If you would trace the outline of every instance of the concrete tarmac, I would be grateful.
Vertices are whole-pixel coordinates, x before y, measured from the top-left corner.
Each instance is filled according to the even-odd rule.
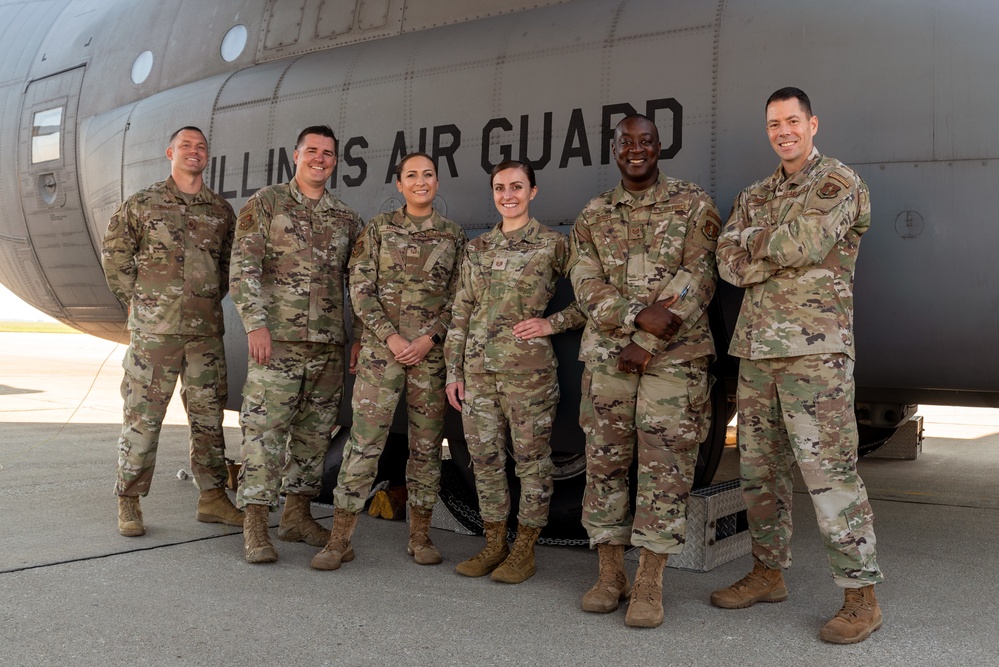
[[[271,566],[244,563],[240,530],[195,522],[196,487],[176,475],[188,468],[185,419],[176,399],[163,432],[152,493],[141,502],[148,534],[138,539],[117,535],[113,479],[120,414],[121,346],[82,335],[0,333],[0,665],[520,665],[869,665],[999,665],[996,605],[999,595],[999,435],[999,411],[924,407],[927,437],[916,461],[863,460],[860,467],[875,508],[879,560],[888,581],[877,589],[886,622],[867,642],[852,646],[831,646],[818,640],[819,627],[838,610],[843,598],[829,576],[807,494],[795,494],[795,564],[786,574],[789,600],[731,612],[710,606],[709,593],[741,577],[752,565],[748,555],[705,573],[665,571],[665,624],[658,629],[640,630],[624,626],[624,608],[607,615],[586,614],[579,607],[580,597],[596,578],[596,554],[583,548],[538,547],[538,574],[514,587],[455,575],[453,565],[478,551],[483,539],[434,529],[432,536],[446,558],[441,567],[416,566],[405,553],[407,525],[362,516],[355,537],[357,559],[336,572],[318,573],[307,566],[316,548],[274,540],[281,559]],[[735,450],[729,450],[717,479],[731,478],[736,470]],[[238,451],[239,433],[231,416],[226,436],[230,457]],[[317,506],[314,513],[328,526],[331,510]]]

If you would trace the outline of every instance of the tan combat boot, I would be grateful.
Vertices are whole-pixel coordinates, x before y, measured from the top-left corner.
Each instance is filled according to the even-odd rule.
[[[212,523],[220,523],[231,526],[244,526],[244,514],[234,506],[223,488],[215,488],[201,491],[197,507],[196,519],[201,522]]]
[[[657,627],[661,625],[664,619],[664,613],[662,601],[663,587],[662,583],[663,571],[667,562],[668,555],[655,553],[643,547],[641,551],[639,565],[625,621],[628,626],[637,627]]]
[[[458,564],[455,569],[457,573],[469,577],[480,577],[490,573],[494,570],[506,559],[509,554],[506,538],[506,522],[487,522],[483,521],[486,540],[486,545],[483,550],[471,558]]]
[[[245,506],[244,519],[244,552],[245,560],[249,563],[267,563],[274,562],[279,558],[270,541],[268,521],[269,506],[258,504],[249,504]]]
[[[493,571],[490,578],[494,581],[513,584],[521,583],[534,575],[536,571],[535,552],[534,547],[543,528],[520,525],[516,538],[508,556],[499,567]]]
[[[432,514],[432,509],[410,505],[410,534],[407,549],[407,553],[414,558],[415,562],[422,565],[438,564],[442,562],[442,556],[433,544],[429,536],[429,531]]]
[[[873,585],[869,585],[862,588],[850,588],[844,589],[845,597],[844,604],[835,617],[825,624],[820,633],[820,638],[827,642],[838,644],[851,644],[861,642],[882,626],[882,614],[876,598]]]
[[[781,569],[769,569],[758,559],[754,558],[754,566],[752,571],[737,582],[726,588],[717,590],[712,593],[710,598],[711,604],[717,607],[728,609],[737,609],[749,607],[758,602],[780,602],[786,599],[788,595]]]
[[[617,610],[619,606],[619,602],[628,598],[631,591],[624,565],[625,545],[602,544],[597,545],[599,564],[598,580],[591,589],[584,594],[582,600],[582,607],[585,611],[597,613],[608,613]]]
[[[329,540],[320,553],[311,560],[310,565],[313,569],[328,571],[339,569],[342,563],[352,561],[355,556],[353,548],[350,541],[357,523],[358,515],[336,507],[333,517],[333,527],[330,533]]]
[[[124,536],[141,536],[145,533],[139,498],[138,496],[118,496],[118,529],[120,534]]]
[[[293,542],[304,542],[311,546],[322,547],[328,543],[330,536],[330,532],[313,519],[311,512],[311,498],[303,495],[287,494],[285,502],[285,506],[279,522],[278,533],[279,540]]]

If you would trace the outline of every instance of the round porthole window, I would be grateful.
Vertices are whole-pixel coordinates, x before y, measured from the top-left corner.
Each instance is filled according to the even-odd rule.
[[[131,70],[131,80],[136,84],[140,84],[147,79],[151,71],[154,60],[152,52],[147,50],[139,54],[133,63]]]
[[[227,62],[232,62],[241,55],[245,47],[247,38],[247,31],[244,25],[236,25],[228,30],[221,43],[220,52],[222,58]]]

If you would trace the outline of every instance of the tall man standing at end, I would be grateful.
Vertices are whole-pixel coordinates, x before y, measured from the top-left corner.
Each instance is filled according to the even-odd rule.
[[[722,221],[709,196],[695,184],[664,176],[657,167],[661,148],[657,126],[644,115],[629,115],[616,126],[612,150],[623,179],[617,187],[593,199],[581,212],[571,234],[570,276],[575,293],[588,318],[580,346],[580,360],[585,362],[579,419],[586,435],[587,480],[582,521],[599,556],[599,581],[582,597],[583,610],[601,613],[613,611],[630,592],[623,559],[626,545],[641,546],[640,563],[626,618],[630,626],[654,627],[663,623],[662,578],[668,555],[682,551],[686,524],[686,501],[692,485],[698,447],[706,435],[710,419],[710,377],[707,370],[715,350],[705,310],[714,293],[717,277],[713,252]],[[638,482],[635,517],[630,516],[628,474],[637,448]]]
[[[345,329],[344,279],[352,245],[362,230],[361,218],[325,188],[336,164],[336,138],[329,126],[310,126],[300,132],[293,155],[297,170],[289,183],[265,187],[253,195],[239,212],[232,262],[230,291],[247,333],[249,360],[240,424],[243,430],[242,466],[237,500],[245,510],[244,544],[246,561],[264,564],[278,559],[268,535],[268,511],[277,504],[280,491],[287,495],[278,530],[279,539],[324,546],[330,533],[311,517],[311,499],[319,493],[323,463],[343,395]]]
[[[741,358],[738,389],[740,466],[753,546],[754,570],[732,586],[713,592],[710,602],[720,608],[744,608],[759,602],[779,602],[788,597],[781,570],[791,565],[792,466],[795,461],[809,490],[835,582],[846,591],[844,606],[819,632],[824,641],[843,644],[863,641],[883,623],[873,585],[884,581],[876,560],[872,508],[856,468],[858,437],[854,408],[853,280],[860,239],[871,223],[868,186],[852,168],[819,153],[812,142],[819,126],[806,93],[790,86],[772,93],[765,106],[768,137],[781,162],[774,174],[741,192],[717,245],[718,266],[721,278],[746,290],[729,354]]]
[[[195,516],[199,521],[241,526],[244,519],[225,494],[227,471],[222,421],[227,391],[226,365],[222,337],[224,329],[221,301],[226,292],[235,216],[230,205],[205,185],[201,176],[208,163],[208,143],[201,129],[188,125],[172,133],[165,154],[171,165],[170,177],[133,194],[113,214],[103,241],[102,262],[109,288],[128,308],[129,347],[123,363],[125,372],[121,390],[124,401],[123,429],[118,442],[117,483],[119,532],[126,536],[140,536],[146,533],[138,497],[148,495],[154,470],[160,430],[178,378],[190,426],[190,459],[194,480],[201,491]]]

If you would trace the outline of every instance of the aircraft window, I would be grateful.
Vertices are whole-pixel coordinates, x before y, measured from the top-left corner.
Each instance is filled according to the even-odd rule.
[[[32,128],[31,159],[32,164],[60,159],[61,120],[64,107],[59,107],[37,112],[33,116]]]
[[[228,30],[221,43],[220,53],[222,58],[227,62],[232,62],[241,55],[245,47],[247,38],[247,31],[244,25],[236,25]]]
[[[139,54],[133,63],[131,70],[131,80],[136,84],[140,84],[146,80],[151,71],[154,59],[152,52],[147,50]]]

